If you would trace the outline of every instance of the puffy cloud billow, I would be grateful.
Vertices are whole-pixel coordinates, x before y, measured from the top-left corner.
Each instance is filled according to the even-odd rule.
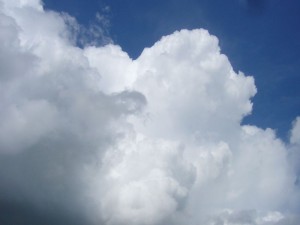
[[[44,10],[40,0],[0,0],[0,204],[0,224],[30,225],[41,224],[166,225],[298,225],[300,221],[300,176],[300,119],[296,118],[292,126],[289,144],[280,140],[272,129],[264,129],[251,125],[240,125],[243,118],[251,113],[252,106],[251,98],[257,93],[253,78],[233,69],[227,57],[220,52],[217,38],[202,29],[177,31],[161,39],[150,48],[146,48],[138,58],[133,60],[118,45],[76,47],[76,20],[68,15]]]

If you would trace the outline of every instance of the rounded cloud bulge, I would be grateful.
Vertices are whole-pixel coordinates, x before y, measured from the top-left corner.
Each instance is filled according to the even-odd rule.
[[[64,13],[44,10],[42,2],[34,0],[0,0],[0,202],[0,220],[14,224],[52,224],[159,225],[163,224],[212,225],[220,224],[263,225],[296,225],[300,223],[299,212],[299,117],[295,121],[291,133],[290,143],[283,142],[272,129],[262,129],[253,125],[241,125],[241,120],[252,112],[252,98],[257,92],[253,78],[233,69],[228,58],[221,52],[217,38],[204,29],[182,30],[163,37],[151,47],[145,49],[137,59],[132,59],[116,44],[107,44],[103,46],[88,46],[80,48],[75,45],[77,21]]]

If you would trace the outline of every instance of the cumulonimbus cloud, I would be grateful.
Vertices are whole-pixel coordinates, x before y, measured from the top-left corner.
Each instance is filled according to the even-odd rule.
[[[191,224],[265,224],[284,224],[295,225],[299,223],[299,118],[295,120],[289,144],[280,140],[272,129],[261,129],[255,126],[241,125],[242,119],[252,111],[251,98],[255,95],[256,89],[253,78],[234,71],[227,57],[221,53],[217,38],[202,29],[177,31],[161,39],[150,48],[146,48],[138,58],[133,61],[118,45],[92,46],[81,48],[74,45],[73,29],[69,21],[71,17],[52,11],[45,11],[39,0],[0,0],[0,11],[0,163],[0,206],[17,205],[26,205],[42,215],[57,215],[57,224],[64,224],[58,219],[63,214],[73,218],[67,221],[75,221],[78,216],[87,224]],[[16,223],[15,216],[1,215],[2,220]]]

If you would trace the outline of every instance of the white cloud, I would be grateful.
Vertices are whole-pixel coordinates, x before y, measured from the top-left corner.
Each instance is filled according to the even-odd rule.
[[[257,93],[253,78],[234,71],[227,57],[219,52],[218,39],[202,29],[179,31],[164,37],[153,46],[144,50],[140,57],[133,61],[119,46],[111,44],[102,47],[90,46],[81,49],[75,46],[70,23],[77,25],[75,19],[67,15],[43,10],[40,1],[11,1],[1,0],[0,69],[0,172],[0,197],[1,201],[25,201],[36,206],[49,205],[42,209],[46,211],[54,205],[59,211],[71,211],[87,218],[91,224],[249,224],[297,224],[299,209],[299,187],[296,183],[299,161],[295,160],[299,138],[299,118],[291,131],[291,144],[284,144],[271,129],[264,130],[254,126],[240,126],[242,118],[252,112],[251,98]]]
[[[300,185],[300,137],[300,121],[299,117],[297,117],[294,122],[291,131],[290,142],[288,146],[288,154],[290,166],[295,174],[296,174],[295,181],[294,180],[295,184],[299,189]],[[299,191],[297,194],[291,201],[295,209],[300,207],[299,198]]]
[[[299,144],[300,142],[300,117],[297,117],[295,121],[294,120],[293,128],[291,132],[290,142],[293,144]]]

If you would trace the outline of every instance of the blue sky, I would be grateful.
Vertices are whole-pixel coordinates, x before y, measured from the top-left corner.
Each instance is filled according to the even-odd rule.
[[[133,58],[138,57],[143,49],[151,46],[164,35],[168,35],[176,30],[184,29],[203,28],[207,29],[211,34],[216,35],[219,39],[221,50],[228,58],[236,71],[240,70],[246,74],[254,76],[258,92],[254,98],[254,107],[252,115],[244,119],[244,123],[254,124],[264,128],[270,127],[276,130],[283,139],[287,138],[291,123],[300,111],[300,90],[299,86],[300,80],[300,28],[300,3],[296,0],[290,0],[286,2],[279,0],[233,0],[229,1],[217,0],[212,1],[208,0],[172,0],[160,1],[156,0],[148,1],[132,0],[128,1],[120,0],[90,0],[82,1],[60,0],[44,0],[45,8],[67,12],[76,18],[78,22],[86,26],[94,20],[97,12],[105,15],[110,22],[109,33],[114,42],[119,45]],[[102,12],[107,5],[111,8],[109,12]]]

